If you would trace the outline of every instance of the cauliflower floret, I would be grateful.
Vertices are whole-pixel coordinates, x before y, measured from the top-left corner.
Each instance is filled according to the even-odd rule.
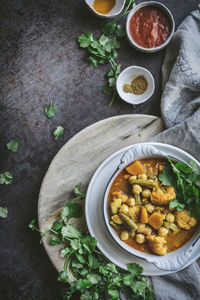
[[[126,214],[130,217],[134,219],[133,220],[137,223],[139,221],[140,215],[140,205],[134,205],[133,207],[129,207],[129,212]]]
[[[157,189],[154,191],[152,191],[151,196],[151,202],[158,205],[167,205],[171,202],[170,201],[176,198],[176,194],[173,187],[172,186],[168,186],[166,189],[166,190],[164,193],[161,189]]]
[[[152,235],[150,236],[146,236],[146,240],[147,240],[149,245],[151,249],[154,254],[161,255],[161,256],[166,254],[167,250],[165,245],[166,243],[166,241],[164,237],[156,236],[157,235]]]
[[[196,225],[196,220],[188,215],[188,212],[185,210],[181,210],[183,211],[177,211],[175,214],[175,220],[179,227],[186,230],[189,230]]]
[[[112,193],[113,199],[114,200],[116,198],[118,198],[122,200],[122,202],[126,202],[128,200],[128,196],[124,194],[120,191],[115,191]]]

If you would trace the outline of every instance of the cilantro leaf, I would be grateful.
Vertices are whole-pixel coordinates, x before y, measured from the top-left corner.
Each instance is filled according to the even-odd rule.
[[[78,38],[78,42],[80,46],[80,47],[85,48],[86,48],[90,45],[93,40],[93,36],[91,32],[86,32],[85,34],[81,34]]]
[[[160,181],[161,181],[163,185],[170,186],[174,186],[172,187],[176,186],[176,178],[174,173],[171,167],[172,166],[166,166],[163,170],[161,174],[159,174],[159,177],[158,175]]]
[[[63,135],[64,131],[63,125],[62,127],[61,125],[59,126],[54,130],[53,134],[56,139],[61,136]]]
[[[0,174],[0,184],[4,184],[7,185],[12,183],[13,175],[12,174],[8,172],[3,172],[5,173]]]
[[[191,160],[190,163],[190,165],[195,173],[200,174],[200,170],[196,163],[195,162]]]
[[[8,208],[6,207],[0,207],[0,217],[3,218],[7,218],[8,214]]]
[[[73,225],[69,224],[66,224],[66,226],[63,226],[61,230],[62,237],[65,238],[80,238],[82,237],[82,233],[76,229]]]
[[[80,218],[82,216],[83,212],[82,207],[81,205],[77,203],[73,203],[69,202],[70,203],[67,203],[65,207],[62,209],[61,214],[61,218],[64,219],[65,219],[67,216],[68,220],[72,218]]]
[[[45,113],[48,118],[52,118],[56,113],[57,111],[57,107],[55,105],[51,104],[49,106],[45,107]]]
[[[80,198],[84,198],[85,196],[85,194],[80,191],[80,190],[82,186],[82,184],[80,183],[77,185],[76,185],[73,191],[76,196]]]
[[[10,140],[7,144],[7,149],[13,152],[17,152],[18,150],[18,148],[19,142],[15,140]]]
[[[108,289],[108,296],[109,296],[113,299],[119,299],[119,295],[120,297],[118,290]]]
[[[135,263],[131,263],[133,264],[128,264],[128,267],[129,273],[130,271],[132,275],[137,276],[141,275],[143,271],[143,268],[139,265]]]

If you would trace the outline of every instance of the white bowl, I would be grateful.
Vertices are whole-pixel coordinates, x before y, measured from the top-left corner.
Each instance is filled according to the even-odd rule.
[[[122,11],[124,7],[126,1],[124,0],[116,0],[116,2],[113,8],[106,14],[102,14],[96,11],[93,6],[94,2],[94,0],[85,0],[85,2],[93,13],[98,16],[102,18],[113,18],[119,15]]]
[[[175,29],[175,22],[173,17],[171,13],[167,7],[163,4],[159,2],[153,1],[149,1],[147,2],[143,2],[137,5],[132,9],[128,15],[126,23],[126,32],[128,39],[132,46],[136,48],[138,50],[143,51],[141,52],[151,53],[159,51],[165,47],[167,46],[167,45],[170,41],[174,33]],[[139,45],[137,43],[132,36],[130,30],[130,21],[132,17],[135,13],[136,11],[145,6],[156,6],[162,10],[168,17],[171,25],[171,32],[168,38],[164,43],[157,47],[153,48],[146,48]]]
[[[184,151],[176,147],[170,145],[158,143],[143,143],[141,144],[137,144],[132,146],[128,151],[126,150],[122,156],[118,166],[116,170],[108,183],[105,193],[103,205],[103,210],[104,214],[105,222],[110,233],[113,238],[123,249],[136,256],[144,259],[148,262],[152,263],[158,268],[162,270],[169,271],[176,271],[184,267],[188,262],[191,256],[191,251],[196,251],[196,247],[200,247],[200,240],[196,243],[195,243],[200,233],[200,226],[191,239],[184,245],[180,248],[174,251],[163,256],[145,253],[141,251],[135,249],[123,242],[119,237],[113,228],[109,223],[109,218],[108,214],[107,205],[108,197],[111,186],[115,179],[124,168],[137,159],[141,159],[151,157],[169,157],[169,156],[175,160],[181,161],[189,164],[191,160],[195,161],[200,169],[200,163],[194,158],[190,155]],[[192,249],[193,243],[195,245]]]
[[[136,105],[142,103],[146,101],[153,95],[155,88],[155,84],[154,79],[151,73],[146,69],[142,67],[136,66],[130,66],[122,71],[118,77],[116,83],[116,85],[117,91],[121,99],[131,104],[135,104]],[[123,85],[127,83],[128,84],[130,84],[132,80],[139,76],[144,76],[148,83],[147,89],[144,93],[140,95],[136,95],[132,93],[127,93],[123,91]]]

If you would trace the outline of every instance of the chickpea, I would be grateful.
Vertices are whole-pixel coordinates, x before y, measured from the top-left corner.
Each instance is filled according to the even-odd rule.
[[[147,180],[147,175],[145,174],[139,174],[138,177],[138,179]]]
[[[127,203],[127,205],[131,207],[135,205],[135,199],[133,197],[129,197],[131,198],[128,198]]]
[[[123,222],[120,216],[118,215],[114,215],[113,214],[112,219],[114,222],[114,223],[118,224],[122,224]]]
[[[128,231],[122,231],[120,236],[121,240],[125,241],[126,240],[129,238],[129,234]]]
[[[148,236],[150,236],[152,232],[152,228],[150,227],[145,227],[145,228],[142,233]]]
[[[146,239],[144,234],[137,234],[135,239],[138,244],[143,244],[144,243]]]
[[[118,208],[115,204],[115,202],[113,202],[110,204],[111,208],[112,214],[117,214],[118,212]]]
[[[121,206],[122,200],[123,199],[118,198],[116,198],[112,201],[114,202],[116,207],[119,208]]]
[[[125,204],[123,204],[120,208],[120,212],[125,213],[123,214],[127,214],[129,211],[129,207]]]
[[[137,226],[137,232],[139,233],[143,233],[143,232],[145,228],[145,224],[139,224],[141,223],[137,224],[138,228]]]
[[[129,183],[132,184],[133,182],[131,181],[137,179],[137,176],[135,175],[133,175],[129,177]]]
[[[167,228],[163,227],[161,227],[158,232],[158,235],[162,237],[168,236],[167,235],[169,232]]]
[[[142,196],[145,198],[149,198],[151,194],[151,191],[148,189],[144,189],[142,192]]]
[[[175,216],[173,214],[169,213],[166,215],[166,221],[173,223],[175,219]]]
[[[140,185],[136,184],[134,184],[132,188],[132,192],[137,195],[139,195],[142,191],[142,189]]]
[[[131,176],[127,174],[122,177],[125,179],[127,179]]]
[[[153,205],[149,203],[150,204],[146,204],[145,206],[148,212],[151,213],[153,212],[155,207],[153,206],[155,205]]]

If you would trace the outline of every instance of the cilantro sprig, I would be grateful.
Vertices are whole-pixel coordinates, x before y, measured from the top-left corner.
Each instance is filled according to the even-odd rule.
[[[52,118],[57,112],[57,107],[51,103],[51,104],[45,107],[45,113],[48,118]]]
[[[1,173],[0,176],[0,184],[4,184],[7,185],[11,184],[13,179],[13,175],[9,172],[3,172],[5,173]]]
[[[64,284],[62,295],[62,300],[70,299],[74,293],[80,292],[80,300],[104,300],[107,296],[113,299],[118,299],[120,295],[120,292],[127,292],[131,299],[138,299],[153,300],[154,296],[153,288],[147,280],[142,275],[143,270],[142,267],[134,263],[128,265],[128,271],[122,270],[106,259],[104,255],[98,250],[96,239],[88,234],[84,234],[72,225],[67,222],[72,217],[77,218],[81,216],[82,212],[81,208],[77,206],[77,200],[85,198],[85,194],[81,192],[81,183],[74,188],[75,198],[68,202],[62,210],[60,215],[60,219],[54,222],[51,228],[43,233],[36,226],[36,222],[34,219],[28,226],[33,230],[39,231],[43,238],[45,235],[49,236],[51,245],[63,244],[60,252],[60,256],[65,259],[63,271],[58,275],[58,281]]]
[[[61,125],[57,126],[57,128],[53,131],[53,135],[55,138],[56,139],[61,136],[63,135],[64,131],[64,127]]]
[[[182,162],[173,163],[169,158],[169,165],[164,168],[162,172],[159,176],[159,178],[163,185],[172,186],[175,188],[176,194],[176,199],[173,199],[170,203],[170,209],[176,208],[179,210],[187,209],[190,215],[191,216],[196,218],[196,219],[200,218],[200,171],[198,167],[194,161],[190,161],[190,166]]]
[[[87,32],[83,34],[79,35],[78,40],[80,47],[85,49],[89,55],[87,59],[89,65],[93,67],[97,67],[100,65],[109,63],[111,66],[110,72],[109,70],[106,75],[108,80],[108,84],[104,88],[103,90],[105,94],[110,95],[111,99],[108,106],[110,107],[115,99],[117,94],[116,87],[116,82],[117,78],[120,73],[120,69],[121,65],[115,62],[115,58],[118,56],[117,51],[120,47],[120,44],[116,37],[122,37],[125,35],[125,31],[122,26],[117,23],[122,17],[129,13],[130,10],[135,4],[134,0],[128,0],[126,4],[127,4],[125,11],[118,17],[114,21],[107,23],[103,23],[102,30],[102,35],[98,39],[94,39],[92,32]],[[109,35],[115,35],[110,38]]]
[[[0,217],[3,218],[7,218],[8,214],[8,208],[6,207],[0,207]]]

